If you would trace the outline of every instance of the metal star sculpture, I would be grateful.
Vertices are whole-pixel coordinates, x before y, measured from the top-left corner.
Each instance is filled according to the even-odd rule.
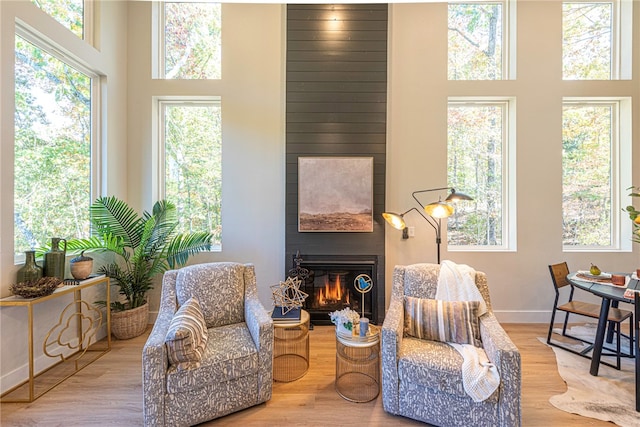
[[[280,307],[283,315],[295,308],[301,308],[305,300],[308,296],[308,294],[300,290],[299,288],[302,283],[301,279],[297,277],[288,277],[284,282],[280,281],[278,285],[271,286],[274,303],[275,307]]]

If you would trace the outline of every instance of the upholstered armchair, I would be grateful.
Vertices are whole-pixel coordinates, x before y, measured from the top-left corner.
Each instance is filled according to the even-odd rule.
[[[416,264],[408,266],[396,266],[393,273],[393,285],[390,305],[382,327],[382,393],[384,410],[392,414],[403,416],[438,426],[521,426],[521,362],[519,352],[499,323],[492,312],[486,276],[483,272],[475,272],[475,283],[485,301],[487,312],[478,317],[481,345],[489,361],[495,365],[499,374],[499,384],[489,397],[482,401],[476,401],[466,393],[462,380],[463,356],[447,343],[415,337],[407,334],[405,327],[405,297],[433,300],[437,290],[440,264]]]
[[[143,349],[142,359],[143,375],[143,410],[145,426],[184,426],[197,424],[270,400],[272,391],[272,366],[273,322],[258,298],[254,265],[223,262],[194,265],[166,272],[163,278],[160,310],[152,331]]]

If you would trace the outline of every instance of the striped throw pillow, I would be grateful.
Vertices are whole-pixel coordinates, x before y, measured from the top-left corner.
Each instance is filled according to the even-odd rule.
[[[200,304],[197,298],[191,296],[177,311],[174,315],[165,338],[165,343],[170,364],[175,366],[179,370],[191,369],[199,367],[206,345],[208,335],[205,321]]]
[[[405,296],[404,334],[409,336],[429,340],[462,344],[470,344],[481,347],[478,313],[479,301],[447,301],[431,299],[424,299]]]

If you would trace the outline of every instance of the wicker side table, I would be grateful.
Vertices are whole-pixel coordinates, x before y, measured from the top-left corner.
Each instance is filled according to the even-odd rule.
[[[286,382],[297,380],[306,374],[309,366],[309,329],[310,317],[308,312],[301,310],[301,317],[299,321],[282,322],[274,322],[274,341],[273,378],[275,381]]]
[[[335,387],[338,394],[346,400],[359,403],[369,402],[378,396],[380,387],[380,339],[379,330],[375,330],[373,335],[365,339],[357,337],[346,337],[336,333],[336,372]]]

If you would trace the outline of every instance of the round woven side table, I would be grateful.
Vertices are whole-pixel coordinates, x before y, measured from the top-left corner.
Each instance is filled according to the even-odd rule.
[[[338,394],[346,400],[359,403],[369,402],[378,396],[380,387],[380,341],[379,330],[374,330],[373,335],[361,338],[356,336],[352,337],[347,337],[338,333],[336,335],[336,372],[335,387]]]
[[[296,380],[305,375],[309,366],[309,329],[310,317],[307,311],[301,310],[300,320],[288,321],[280,321],[274,322],[274,346],[273,350],[274,354],[273,365],[273,380],[281,382],[288,382]]]

